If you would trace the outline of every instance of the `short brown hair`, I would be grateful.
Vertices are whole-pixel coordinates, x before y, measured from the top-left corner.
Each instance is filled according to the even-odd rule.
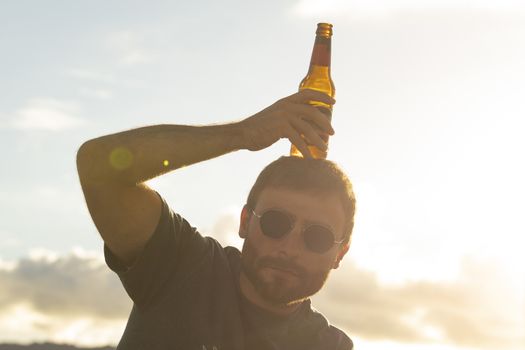
[[[271,187],[279,187],[288,189],[313,192],[325,195],[332,194],[339,196],[346,218],[345,222],[344,243],[348,243],[351,236],[354,224],[355,202],[356,201],[351,182],[345,173],[337,164],[332,161],[324,159],[303,158],[294,156],[283,156],[266,166],[259,175],[248,196],[247,206],[254,210],[261,192],[266,188]]]

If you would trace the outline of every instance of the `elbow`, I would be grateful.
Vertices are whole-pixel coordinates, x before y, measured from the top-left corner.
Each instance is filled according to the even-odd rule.
[[[122,184],[135,184],[130,181],[123,172],[114,171],[116,170],[111,165],[109,148],[106,142],[101,142],[97,139],[95,139],[84,142],[79,148],[76,155],[76,166],[80,182],[83,188],[95,185]]]
[[[79,148],[76,155],[76,162],[77,172],[81,183],[92,176],[90,169],[93,169],[93,163],[95,159],[95,151],[91,141],[85,141]]]

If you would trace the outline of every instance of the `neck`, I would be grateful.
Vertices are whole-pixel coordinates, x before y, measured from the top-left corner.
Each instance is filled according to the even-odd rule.
[[[313,66],[317,66],[328,67],[328,71],[331,65],[331,40],[332,39],[320,36],[317,36],[314,45],[312,52],[310,63],[310,68]]]
[[[239,280],[240,284],[240,289],[242,294],[248,301],[257,306],[265,310],[278,315],[282,316],[286,316],[291,314],[299,308],[301,304],[300,302],[296,303],[286,304],[276,304],[269,301],[263,298],[258,292],[250,281],[246,277],[242,271],[241,271]]]

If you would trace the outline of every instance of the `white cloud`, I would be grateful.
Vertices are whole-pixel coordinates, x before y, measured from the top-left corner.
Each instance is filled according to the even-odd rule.
[[[0,112],[0,130],[6,129],[10,128],[8,119],[7,115],[4,114]]]
[[[79,110],[78,104],[72,102],[68,102],[50,98],[34,98],[27,103],[27,105],[21,108],[14,113],[15,117],[11,121],[10,126],[16,129],[31,130],[61,131],[79,127],[85,124],[85,121],[75,115]]]
[[[76,68],[72,68],[65,72],[66,76],[77,79],[92,81],[108,84],[113,84],[117,82],[116,77],[111,74],[107,73],[102,73],[84,69]]]
[[[125,319],[104,319],[89,317],[79,317],[75,318],[63,317],[59,317],[36,311],[28,305],[23,303],[11,305],[9,308],[0,311],[0,337],[3,342],[23,343],[34,342],[42,342],[65,343],[73,344],[81,346],[102,346],[116,344],[122,333],[125,326]]]
[[[62,181],[61,185],[57,185],[52,183],[39,183],[16,188],[13,186],[4,186],[5,190],[0,190],[0,206],[7,207],[18,207],[37,212],[48,217],[68,217],[72,215],[84,215],[86,208],[84,204],[77,199],[82,198],[82,191],[80,187],[76,187],[74,175],[66,174],[63,180],[59,179],[55,179],[55,181]],[[3,236],[2,227],[3,222],[0,219],[0,236],[4,241],[0,243],[0,248],[8,244],[15,245],[20,245],[27,238],[21,233],[10,232],[6,229],[5,236],[8,237],[16,238],[16,241],[6,242]],[[10,223],[7,219],[5,223]]]
[[[466,261],[460,277],[457,281],[439,283],[418,281],[399,285],[382,284],[373,272],[361,269],[349,259],[330,278],[326,287],[314,300],[314,305],[336,325],[370,345],[388,341],[399,344],[422,344],[431,348],[435,345],[440,345],[436,349],[454,349],[472,347],[477,349],[502,348],[509,350],[519,349],[519,345],[525,340],[525,318],[519,311],[524,307],[524,289],[508,289],[507,276],[501,275],[494,265],[482,262]],[[71,253],[63,255],[41,250],[10,264],[0,264],[0,277],[3,292],[0,296],[0,341],[41,341],[72,342],[78,345],[98,345],[118,342],[123,330],[131,307],[131,303],[117,277],[105,266],[101,253],[88,252],[78,248]],[[227,223],[228,233],[232,226]]]
[[[103,99],[108,99],[112,97],[113,93],[112,89],[121,87],[134,88],[143,88],[144,85],[141,81],[117,77],[115,74],[106,72],[105,69],[94,69],[72,68],[64,71],[64,76],[77,80],[82,81],[82,84],[91,85],[89,86],[80,87],[80,94],[85,97]],[[121,63],[130,59],[120,57]],[[91,86],[95,84],[98,86]]]
[[[424,343],[483,349],[501,348],[508,349],[520,349],[525,340],[525,316],[523,312],[525,305],[525,290],[523,282],[519,288],[511,289],[507,276],[502,274],[494,263],[468,260],[464,261],[461,274],[456,281],[438,283],[417,281],[398,285],[381,284],[374,273],[361,269],[351,261],[346,261],[341,269],[332,276],[326,289],[315,298],[316,305],[333,323],[362,338],[371,341],[396,341],[400,343]]]
[[[203,235],[207,235],[211,236],[219,241],[223,246],[233,246],[239,249],[243,248],[242,247],[243,241],[238,235],[239,223],[239,213],[241,212],[241,208],[237,207],[231,207],[231,208],[223,210],[223,212],[219,214],[219,216],[213,225],[211,230],[203,229]]]
[[[74,343],[78,345],[93,345],[116,344],[122,333],[131,307],[131,303],[117,277],[105,266],[101,253],[88,252],[77,248],[70,254],[62,255],[46,250],[34,249],[27,258],[0,264],[0,281],[2,281],[2,291],[0,298],[0,341],[24,342],[31,341],[46,341]]]
[[[121,319],[126,317],[130,309],[130,302],[123,289],[118,279],[104,264],[101,254],[95,256],[87,254],[80,254],[76,251],[66,255],[61,255],[40,249],[32,251],[29,257],[21,259],[8,269],[0,269],[0,278],[4,292],[0,298],[0,311],[4,311],[12,305],[27,305],[35,312],[57,317],[78,318],[87,317],[109,319]]]
[[[98,99],[105,100],[109,99],[113,97],[113,94],[111,90],[103,88],[81,88],[80,90],[80,94],[85,97]]]
[[[13,248],[21,245],[21,241],[19,237],[15,237],[17,236],[12,232],[7,231],[0,228],[0,249],[11,249]],[[0,267],[1,269],[2,263],[1,258],[0,260]]]
[[[305,17],[330,16],[338,17],[341,16],[349,16],[354,18],[365,17],[384,17],[397,12],[408,11],[457,10],[475,10],[497,12],[511,12],[525,9],[525,3],[518,0],[502,0],[498,1],[492,0],[398,0],[394,1],[390,0],[299,0],[292,9],[293,14]]]
[[[151,63],[157,60],[158,56],[145,47],[147,39],[145,34],[129,30],[123,30],[121,31],[115,32],[109,35],[106,40],[106,45],[118,55],[119,62],[126,65],[134,65],[138,64]]]

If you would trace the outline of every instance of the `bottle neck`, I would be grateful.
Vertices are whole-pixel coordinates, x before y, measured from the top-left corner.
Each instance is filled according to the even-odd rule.
[[[331,64],[331,39],[332,38],[320,35],[317,35],[315,40],[310,63],[310,70],[315,66],[327,67],[329,71]]]

